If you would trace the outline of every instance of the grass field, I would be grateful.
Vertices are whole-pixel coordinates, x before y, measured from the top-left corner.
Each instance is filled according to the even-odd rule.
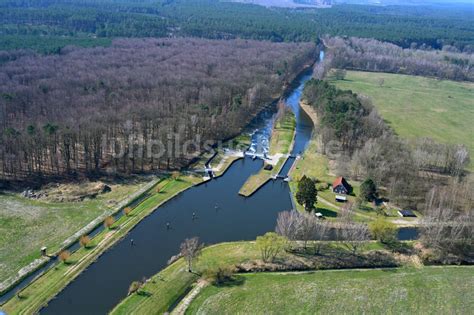
[[[320,271],[308,273],[266,273],[241,275],[240,285],[217,286],[209,286],[203,289],[187,310],[186,314],[316,314],[470,314],[474,308],[474,267],[424,267],[420,269],[406,268],[379,270]]]
[[[449,81],[415,76],[381,73],[348,71],[344,80],[333,81],[338,87],[362,94],[370,97],[382,116],[400,136],[410,139],[418,137],[429,137],[441,143],[466,144],[471,154],[474,154],[474,103],[474,83]],[[474,170],[474,163],[470,162],[470,170]],[[382,78],[384,82],[381,87],[379,83]]]
[[[123,216],[115,222],[111,230],[105,229],[92,239],[91,245],[87,249],[81,248],[72,254],[67,265],[62,263],[51,269],[38,279],[21,291],[21,298],[15,297],[9,300],[2,308],[9,314],[30,314],[35,313],[85,269],[101,254],[130,231],[136,225],[144,218],[155,210],[159,205],[200,181],[200,178],[187,176],[183,176],[176,180],[169,178],[162,180],[147,193],[147,198],[137,205],[132,211],[129,216]]]
[[[147,294],[134,294],[128,297],[119,304],[111,313],[115,315],[120,314],[164,314],[176,300],[183,296],[195,281],[199,278],[196,274],[188,272],[186,264],[182,258],[163,270],[152,278],[152,280],[146,284],[143,290]],[[249,260],[260,258],[260,253],[253,242],[235,242],[233,243],[223,243],[205,248],[202,255],[196,263],[195,270],[202,273],[207,269],[216,269],[217,267],[237,264]]]
[[[272,170],[266,170],[262,168],[258,173],[254,174],[248,178],[239,191],[239,194],[246,196],[250,196],[271,178],[272,176],[277,175],[283,164],[286,160],[286,156],[290,153],[295,133],[296,123],[294,114],[290,111],[285,111],[284,115],[277,121],[272,131],[269,147],[269,154],[277,160],[274,164]]]
[[[197,261],[194,268],[195,273],[189,273],[185,262],[182,258],[173,263],[151,278],[144,286],[141,294],[137,293],[131,295],[126,298],[113,309],[111,314],[115,315],[122,314],[162,314],[170,310],[180,298],[186,295],[201,274],[205,278],[209,270],[215,270],[219,267],[233,266],[237,264],[242,263],[259,260],[261,259],[261,252],[254,242],[230,242],[228,243],[222,243],[210,246],[203,249],[202,254]],[[312,259],[324,259],[324,257],[333,257],[334,260],[329,259],[330,263],[324,264],[329,269],[333,263],[337,264],[343,257],[347,257],[349,250],[337,242],[327,242],[323,247],[322,251],[326,256],[311,256],[307,257],[291,254],[283,251],[279,254],[279,258],[283,261],[303,262],[309,264]],[[369,242],[360,250],[363,252],[374,250],[379,250],[383,248],[381,244],[377,242]]]
[[[0,282],[11,276],[15,275],[17,271],[31,262],[35,259],[40,257],[40,249],[43,245],[48,247],[48,252],[52,253],[59,249],[62,242],[100,215],[112,209],[122,200],[145,185],[146,181],[132,181],[119,184],[111,185],[112,191],[103,195],[99,195],[94,199],[86,199],[80,202],[53,202],[24,198],[18,194],[6,193],[0,195]]]

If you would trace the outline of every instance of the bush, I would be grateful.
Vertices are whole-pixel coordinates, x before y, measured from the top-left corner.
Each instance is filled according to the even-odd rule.
[[[90,243],[91,240],[89,236],[85,235],[82,235],[79,240],[80,245],[84,247],[85,248],[87,248]]]
[[[131,213],[132,209],[131,207],[127,207],[123,209],[124,216],[125,215],[127,216]]]
[[[115,222],[115,220],[113,216],[107,216],[109,217],[105,218],[104,223],[105,227],[110,229]]]
[[[264,235],[256,237],[256,247],[260,250],[262,257],[263,262],[269,262],[273,261],[276,257],[283,249],[287,245],[287,240],[285,237],[281,236],[274,232],[269,232]]]
[[[235,272],[235,268],[227,266],[225,267],[219,267],[216,272],[216,274],[215,283],[218,285],[226,283],[232,281]]]
[[[58,257],[60,261],[66,264],[68,263],[68,259],[69,259],[71,255],[69,251],[65,250],[64,250],[59,253]]]
[[[138,292],[141,288],[143,284],[142,282],[138,281],[133,281],[130,286],[128,291],[128,295],[130,295],[136,292]]]
[[[369,228],[371,233],[373,237],[383,243],[388,243],[392,242],[396,240],[397,233],[397,229],[396,225],[381,218],[379,218],[369,223]]]

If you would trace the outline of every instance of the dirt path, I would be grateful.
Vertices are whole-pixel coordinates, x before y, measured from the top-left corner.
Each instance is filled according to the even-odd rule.
[[[196,284],[194,288],[184,297],[178,305],[171,313],[171,315],[183,315],[189,306],[196,296],[200,293],[203,288],[209,284],[206,280],[200,279],[199,279]]]

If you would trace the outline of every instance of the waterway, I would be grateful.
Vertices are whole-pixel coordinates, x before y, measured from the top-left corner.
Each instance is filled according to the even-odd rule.
[[[179,252],[179,245],[185,238],[198,236],[203,243],[210,244],[228,241],[253,240],[258,236],[274,229],[278,212],[292,208],[288,183],[282,180],[270,181],[249,198],[238,195],[238,191],[249,176],[259,171],[263,165],[263,160],[247,157],[233,163],[223,176],[189,189],[167,202],[137,225],[129,234],[101,256],[86,270],[72,282],[45,308],[41,310],[41,314],[105,314],[126,296],[129,285],[133,281],[150,277],[165,267],[169,258]],[[313,125],[310,118],[300,109],[299,104],[304,84],[311,76],[311,72],[299,77],[298,85],[286,98],[286,103],[296,114],[296,133],[292,155],[296,155],[303,152],[311,136]],[[258,126],[253,125],[252,149],[264,152],[268,151],[268,139],[273,121],[273,116],[266,113],[259,120]],[[285,176],[294,160],[289,158],[282,171]],[[132,238],[135,246],[130,246]],[[169,221],[170,229],[166,228]],[[408,239],[414,235],[408,234]]]

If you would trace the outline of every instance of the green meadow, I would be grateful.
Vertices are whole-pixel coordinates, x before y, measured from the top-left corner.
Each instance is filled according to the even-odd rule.
[[[400,136],[410,139],[421,137],[429,137],[441,143],[462,144],[467,146],[471,155],[474,154],[474,83],[449,81],[423,77],[383,73],[348,71],[344,80],[332,80],[338,87],[370,97],[381,115]],[[474,163],[470,163],[470,170],[474,170]]]

